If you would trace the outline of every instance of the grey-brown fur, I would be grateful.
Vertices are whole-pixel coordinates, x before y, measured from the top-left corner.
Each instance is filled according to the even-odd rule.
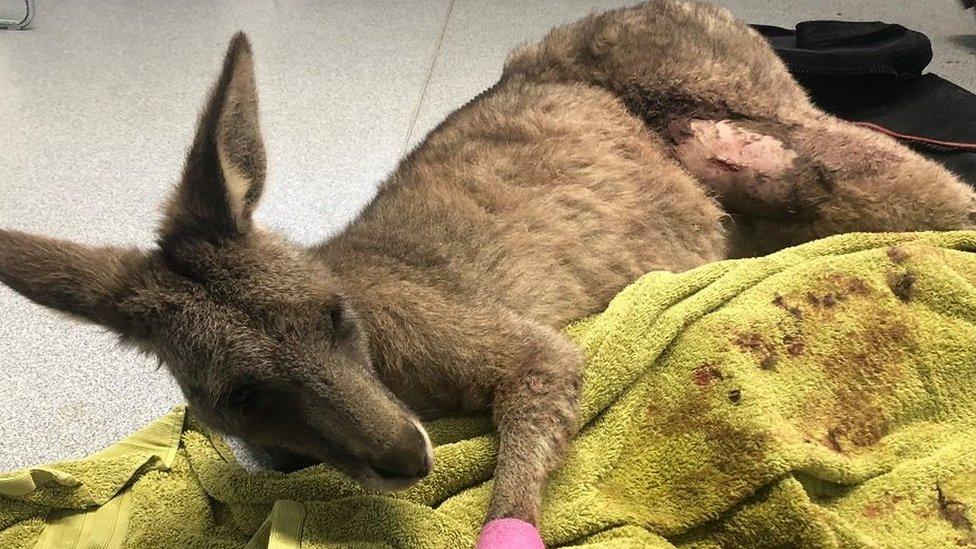
[[[582,354],[558,329],[573,319],[599,311],[629,282],[651,269],[679,271],[729,256],[759,253],[839,232],[972,228],[976,222],[976,196],[949,173],[883,136],[831,118],[814,108],[761,38],[721,9],[705,5],[658,0],[634,8],[590,16],[512,54],[497,85],[446,119],[396,170],[362,214],[336,238],[305,250],[253,225],[250,218],[264,182],[265,160],[259,127],[250,48],[242,35],[235,38],[189,154],[182,182],[173,197],[155,251],[96,249],[12,231],[0,231],[0,280],[37,302],[107,325],[141,348],[159,355],[179,382],[194,412],[217,428],[307,459],[329,461],[370,486],[393,488],[414,482],[430,470],[429,444],[414,417],[490,410],[502,439],[489,518],[511,516],[537,522],[543,485],[575,432]]]

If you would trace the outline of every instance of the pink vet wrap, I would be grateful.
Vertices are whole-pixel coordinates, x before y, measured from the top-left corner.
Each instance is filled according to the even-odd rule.
[[[491,521],[484,526],[477,544],[476,549],[546,549],[536,527],[529,523],[513,518],[504,518]]]

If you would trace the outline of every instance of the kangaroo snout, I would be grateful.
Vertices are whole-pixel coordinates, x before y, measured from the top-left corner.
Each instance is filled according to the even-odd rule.
[[[406,481],[413,482],[427,476],[431,471],[433,464],[432,446],[426,431],[418,422],[414,421],[405,428],[398,438],[396,443],[386,452],[371,460],[371,466],[379,478],[388,481]]]
[[[383,445],[383,450],[372,455],[361,462],[358,473],[354,475],[359,482],[368,488],[383,491],[392,491],[407,488],[429,474],[433,466],[433,449],[426,431],[418,421],[411,419],[400,428],[397,433],[391,433],[389,442]]]

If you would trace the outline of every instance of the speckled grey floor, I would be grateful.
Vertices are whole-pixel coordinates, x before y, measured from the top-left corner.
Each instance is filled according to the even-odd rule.
[[[197,111],[217,69],[226,40],[239,28],[249,32],[256,50],[263,120],[271,163],[270,182],[258,218],[308,243],[339,229],[365,203],[405,149],[453,109],[492,83],[509,48],[590,10],[632,3],[627,1],[453,0],[213,1],[95,0],[87,2],[40,2],[33,31],[0,32],[0,226],[101,243],[150,245],[161,201],[176,181]],[[140,427],[182,400],[170,377],[153,362],[117,347],[112,336],[97,328],[80,325],[31,304],[4,288],[0,288],[0,471],[90,453]],[[976,90],[976,21],[950,0],[892,2],[888,0],[731,0],[724,2],[745,20],[790,26],[803,19],[835,18],[895,21],[928,33],[935,45],[934,72]],[[14,15],[20,1],[0,0],[0,17]]]

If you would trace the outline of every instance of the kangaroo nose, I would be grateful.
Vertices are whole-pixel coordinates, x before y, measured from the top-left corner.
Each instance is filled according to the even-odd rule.
[[[432,467],[432,448],[426,431],[418,424],[411,426],[402,437],[400,442],[390,452],[374,461],[373,466],[381,476],[390,477],[402,477],[421,478],[428,475]]]

